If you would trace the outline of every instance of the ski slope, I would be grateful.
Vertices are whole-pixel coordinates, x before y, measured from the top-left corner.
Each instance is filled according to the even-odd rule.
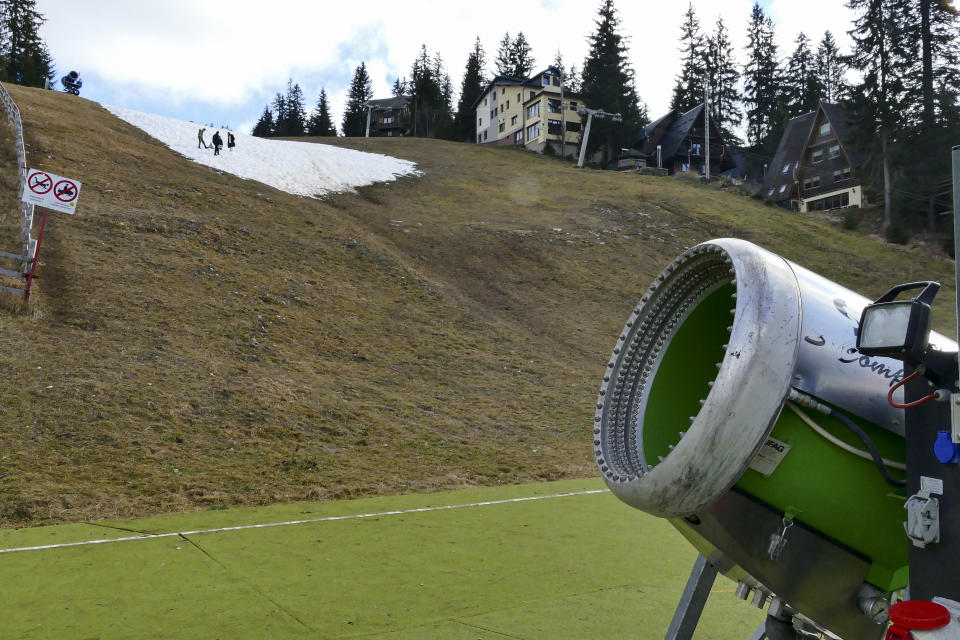
[[[231,152],[226,148],[227,130],[219,130],[225,144],[219,156],[214,155],[211,139],[216,129],[207,126],[203,137],[210,149],[198,148],[198,124],[109,105],[102,105],[105,109],[163,143],[178,153],[196,162],[239,177],[254,180],[298,196],[318,197],[331,192],[351,191],[356,187],[392,180],[405,175],[419,175],[415,163],[380,154],[368,153],[321,144],[265,139],[234,132],[237,147]]]

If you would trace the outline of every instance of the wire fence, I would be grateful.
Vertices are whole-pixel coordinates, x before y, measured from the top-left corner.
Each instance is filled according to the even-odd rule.
[[[3,257],[14,259],[18,262],[19,273],[23,274],[28,271],[35,244],[31,237],[31,232],[34,214],[34,205],[22,201],[23,193],[26,188],[27,172],[26,157],[21,117],[19,109],[1,82],[0,85],[0,99],[14,133],[14,144],[17,157],[18,169],[18,191],[19,213],[21,224],[21,251],[18,255],[0,251]],[[0,290],[22,293],[22,291],[0,286]]]

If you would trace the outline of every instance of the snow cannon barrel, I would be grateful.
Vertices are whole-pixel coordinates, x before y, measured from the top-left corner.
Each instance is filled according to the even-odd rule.
[[[693,545],[727,575],[743,583],[737,593],[762,604],[773,593],[802,614],[847,639],[879,637],[875,607],[861,613],[865,593],[876,598],[907,585],[908,545],[903,529],[905,490],[896,483],[905,478],[904,414],[888,402],[887,394],[903,377],[902,362],[858,354],[855,345],[861,311],[871,301],[743,239],[716,239],[693,247],[674,260],[649,288],[626,322],[605,372],[595,414],[594,447],[598,466],[612,493],[631,506],[670,520]],[[934,333],[930,341],[943,350],[955,350],[957,345]],[[871,456],[863,437],[869,439],[884,459],[878,462]],[[894,399],[903,403],[902,389],[895,390]]]

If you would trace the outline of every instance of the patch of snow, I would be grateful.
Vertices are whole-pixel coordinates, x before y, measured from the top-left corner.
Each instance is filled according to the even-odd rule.
[[[114,106],[102,105],[105,109],[163,143],[176,152],[198,163],[242,178],[251,179],[298,196],[317,197],[330,192],[352,191],[356,187],[392,180],[404,175],[419,175],[415,163],[384,155],[357,151],[323,144],[265,139],[235,132],[236,146],[232,152],[226,148],[227,130],[219,129],[224,145],[219,156],[215,156],[211,140],[216,128],[207,127],[203,137],[210,149],[198,148],[198,132],[202,125]]]

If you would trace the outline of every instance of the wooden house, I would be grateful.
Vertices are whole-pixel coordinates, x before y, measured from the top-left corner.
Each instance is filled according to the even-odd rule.
[[[371,100],[365,104],[369,110],[370,121],[369,136],[374,137],[397,137],[410,135],[412,123],[412,96],[400,96],[391,98]]]
[[[789,121],[765,176],[762,194],[765,198],[800,211],[826,210],[850,206],[859,208],[864,202],[862,187],[855,174],[856,166],[863,162],[862,154],[850,143],[844,104],[821,102],[817,110],[794,118]]]
[[[636,166],[642,157],[645,166],[666,168],[670,173],[690,171],[705,173],[707,148],[705,131],[704,104],[700,105],[684,113],[673,110],[646,126],[633,146],[634,150],[627,150],[618,161],[618,167],[623,160],[623,168]],[[734,167],[730,152],[714,120],[710,117],[709,128],[709,159],[711,175],[717,175]]]

